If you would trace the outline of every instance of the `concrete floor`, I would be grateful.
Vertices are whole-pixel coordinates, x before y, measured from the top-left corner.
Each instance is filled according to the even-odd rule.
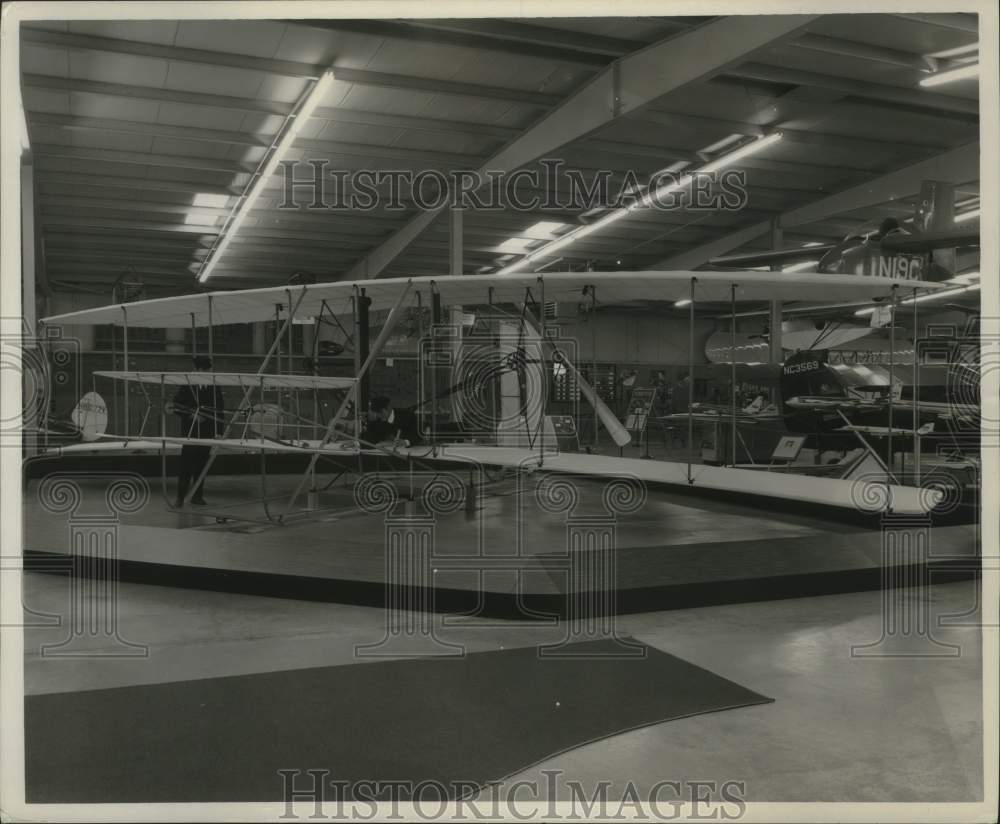
[[[971,801],[982,798],[981,635],[974,616],[937,628],[939,617],[967,612],[977,605],[978,582],[933,586],[929,592],[934,639],[958,646],[957,655],[946,657],[855,657],[850,647],[879,640],[882,617],[882,593],[872,592],[631,615],[618,618],[618,634],[631,636],[776,699],[773,704],[716,713],[652,726],[586,745],[537,765],[520,775],[546,785],[542,770],[558,769],[587,786],[601,780],[612,781],[612,796],[629,780],[641,790],[664,780],[745,781],[747,801]],[[118,623],[121,637],[149,646],[147,657],[41,657],[39,648],[65,639],[65,627],[29,627],[25,632],[25,689],[34,694],[351,663],[364,665],[354,654],[355,645],[380,641],[385,617],[378,609],[136,585],[120,585]],[[477,651],[558,640],[564,628],[465,619],[438,628],[439,637]],[[25,606],[35,613],[66,614],[70,594],[66,577],[26,573],[24,588]],[[85,646],[90,652],[114,653],[115,647],[102,640],[87,640]]]

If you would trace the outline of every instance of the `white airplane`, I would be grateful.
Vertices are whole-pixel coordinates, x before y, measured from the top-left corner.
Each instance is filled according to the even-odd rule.
[[[609,306],[644,300],[672,304],[682,299],[690,301],[689,317],[693,322],[695,307],[778,300],[834,301],[884,298],[895,285],[931,291],[937,284],[855,275],[746,272],[565,272],[497,277],[459,276],[324,283],[204,293],[100,307],[43,319],[44,326],[103,324],[121,325],[126,357],[129,328],[184,328],[278,320],[283,324],[275,343],[293,321],[352,316],[356,297],[368,298],[369,312],[388,310],[388,318],[353,378],[268,374],[276,346],[263,358],[258,373],[166,372],[99,372],[95,377],[139,383],[144,394],[161,387],[160,415],[146,414],[139,432],[102,433],[99,437],[119,444],[122,450],[149,449],[149,445],[210,446],[213,458],[220,450],[267,453],[296,453],[308,456],[307,467],[278,522],[296,512],[295,504],[307,487],[315,488],[316,464],[320,457],[391,454],[405,462],[431,459],[453,465],[479,464],[531,470],[540,467],[582,475],[633,474],[649,481],[745,491],[819,503],[838,501],[853,506],[849,490],[826,488],[831,479],[808,478],[798,484],[768,491],[758,478],[737,477],[750,470],[642,461],[595,455],[556,454],[554,438],[547,438],[540,412],[525,415],[519,426],[529,446],[512,446],[498,435],[495,445],[433,443],[428,446],[369,444],[360,441],[361,420],[357,399],[359,385],[401,319],[406,304],[496,308],[513,305],[523,310],[504,314],[520,319],[525,338],[537,349],[540,370],[546,360],[557,360],[567,369],[618,447],[628,444],[631,436],[548,334],[540,307],[549,302]],[[168,435],[164,424],[166,388],[188,384],[228,387],[243,395],[226,421],[222,438],[196,438]],[[294,438],[277,426],[267,433],[252,419],[269,390],[304,393],[336,391],[340,398],[334,415],[307,421],[316,437]],[[895,508],[924,507],[915,491],[900,486],[892,495]],[[88,443],[62,448],[65,455],[95,446]],[[145,431],[146,425],[159,418],[159,431]],[[535,319],[522,309],[534,306]]]

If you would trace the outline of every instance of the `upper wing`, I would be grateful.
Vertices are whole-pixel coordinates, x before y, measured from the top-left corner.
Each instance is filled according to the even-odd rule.
[[[864,300],[887,296],[894,284],[931,290],[939,286],[892,278],[876,278],[854,275],[744,271],[734,281],[734,273],[713,271],[566,272],[514,274],[497,279],[473,275],[381,279],[356,283],[341,281],[300,286],[211,292],[139,301],[127,304],[127,316],[121,305],[99,307],[42,319],[45,324],[122,324],[127,320],[129,327],[175,328],[274,320],[276,303],[286,307],[290,300],[301,318],[316,318],[322,311],[337,315],[349,313],[355,288],[362,285],[371,301],[370,311],[392,309],[400,300],[435,292],[444,306],[519,303],[527,299],[529,289],[535,297],[543,285],[546,300],[574,303],[586,300],[585,294],[590,288],[604,306],[645,300],[667,302],[693,297],[697,303],[731,301],[733,284],[737,286],[736,301],[800,300],[806,294],[814,301]],[[827,247],[813,246],[793,251],[808,258],[824,253]]]
[[[978,229],[958,231],[939,231],[908,235],[902,233],[889,235],[881,240],[881,249],[885,251],[915,253],[932,251],[936,249],[980,246],[980,233]]]
[[[827,244],[787,249],[770,250],[763,252],[739,254],[713,258],[708,262],[712,265],[729,268],[738,268],[762,266],[771,264],[786,263],[815,259],[836,248],[836,244]]]
[[[355,384],[355,379],[348,377],[331,377],[307,375],[282,375],[270,374],[196,371],[185,372],[119,371],[99,370],[94,372],[95,376],[147,384],[170,386],[203,386],[275,389],[336,389],[347,388]]]

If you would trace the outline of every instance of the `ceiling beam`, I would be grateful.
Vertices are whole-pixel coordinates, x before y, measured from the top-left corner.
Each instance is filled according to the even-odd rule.
[[[140,276],[156,276],[176,278],[190,277],[190,273],[186,264],[180,264],[175,267],[167,267],[144,264],[132,266],[128,263],[121,265],[103,265],[97,261],[86,263],[54,263],[51,267],[51,272],[53,276],[59,279],[87,274],[102,275],[106,278],[108,283],[114,283],[127,267],[130,273]]]
[[[93,175],[68,171],[38,171],[35,176],[37,181],[44,184],[77,185],[89,187],[134,190],[149,192],[176,192],[194,195],[199,193],[223,195],[231,195],[235,192],[228,187],[212,185],[196,182],[187,182],[139,177],[107,175]]]
[[[26,88],[36,88],[156,101],[229,109],[246,112],[258,112],[286,116],[293,110],[294,104],[290,103],[241,97],[162,89],[144,86],[73,79],[35,74],[27,74],[22,77]]]
[[[527,43],[548,47],[565,47],[616,58],[636,51],[649,44],[642,41],[620,38],[501,19],[450,19],[407,19],[409,25],[435,30],[464,32],[503,41]],[[694,18],[656,18],[656,23],[675,29],[683,29],[704,21]]]
[[[130,152],[108,149],[50,144],[34,144],[33,149],[36,155],[127,164],[224,172],[232,174],[248,174],[250,170],[238,162],[222,159],[140,152]]]
[[[562,97],[525,90],[419,77],[343,67],[334,67],[336,80],[360,85],[419,91],[432,93],[506,101],[538,108],[548,108],[560,104]]]
[[[980,143],[976,141],[886,174],[868,182],[786,212],[779,218],[782,228],[816,222],[835,215],[909,196],[919,187],[922,180],[933,179],[963,181],[978,179]],[[712,241],[661,261],[651,268],[658,270],[690,270],[702,265],[709,259],[731,251],[770,230],[772,223],[764,220]]]
[[[339,107],[317,107],[312,114],[312,118],[339,123],[344,123],[436,133],[474,135],[506,140],[516,135],[519,129],[483,123],[476,123],[351,109]]]
[[[504,38],[499,38],[472,30],[460,31],[413,24],[409,21],[342,19],[292,20],[284,21],[290,24],[307,26],[329,31],[353,33],[388,39],[410,42],[420,42],[498,52],[511,55],[532,57],[546,60],[600,68],[610,62],[615,57],[597,52],[573,49],[559,44],[555,37],[552,43],[538,44]]]
[[[197,238],[185,237],[176,237],[160,239],[142,238],[135,238],[128,236],[90,235],[86,233],[78,234],[51,231],[46,233],[46,246],[48,250],[62,254],[69,254],[83,250],[112,253],[163,254],[168,256],[196,254],[208,251],[208,246],[200,244]]]
[[[217,229],[213,227],[179,223],[162,223],[142,221],[96,218],[81,216],[72,216],[50,215],[44,221],[45,231],[57,227],[74,227],[113,232],[130,231],[154,233],[212,235],[217,234]]]
[[[733,133],[756,137],[763,136],[781,130],[785,140],[793,142],[861,152],[882,148],[905,148],[936,150],[947,148],[947,143],[934,139],[932,134],[913,134],[904,141],[835,134],[812,130],[789,128],[783,122],[795,119],[787,112],[766,124],[758,124],[745,121],[697,116],[680,113],[646,110],[631,118],[639,122],[647,122],[665,126],[688,125],[714,129],[720,134]],[[827,115],[836,110],[836,103],[833,108],[825,109]]]
[[[216,66],[260,72],[275,75],[307,79],[318,79],[327,68],[302,62],[271,59],[211,50],[178,47],[99,36],[34,28],[28,23],[21,27],[23,42],[77,51],[122,54],[209,66]]]
[[[71,79],[46,75],[29,74],[24,76],[24,85],[29,88],[42,88],[148,100],[172,102],[287,116],[294,107],[293,103],[137,86],[125,84]],[[338,81],[360,85],[505,101],[524,106],[548,109],[563,101],[560,96],[524,90],[377,72],[343,67],[333,69]]]
[[[931,109],[920,110],[893,108],[881,103],[829,92],[823,100],[811,100],[792,93],[756,92],[749,97],[744,83],[725,77],[710,80],[705,92],[721,109],[730,111],[735,122],[743,121],[762,126],[773,126],[789,121],[804,121],[804,129],[821,129],[826,122],[856,122],[858,130],[864,130],[870,122],[874,128],[889,127],[906,135],[902,139],[905,144],[917,136],[920,141],[946,148],[956,132],[968,132],[968,139],[974,139],[978,134],[978,117]],[[944,130],[946,134],[942,137],[936,133]]]
[[[373,144],[365,144],[297,138],[294,145],[299,148],[310,149],[334,155],[391,160],[404,160],[431,164],[439,171],[450,165],[459,168],[481,161],[481,156],[467,153],[448,153]]]
[[[957,182],[978,179],[980,171],[980,145],[978,140],[963,146],[886,174],[874,180],[827,197],[816,203],[804,205],[783,215],[780,222],[786,227],[810,223],[834,215],[912,195],[919,188],[921,181],[928,179],[948,180]]]
[[[793,47],[864,60],[898,66],[924,72],[930,71],[931,67],[926,58],[920,54],[868,44],[852,40],[810,33],[806,33],[788,44]]]
[[[702,80],[741,62],[757,50],[796,33],[815,19],[815,15],[769,15],[754,19],[751,25],[743,18],[732,17],[724,18],[662,41],[616,61],[531,127],[501,149],[483,167],[499,171],[511,171],[532,162],[547,152],[590,134],[616,118],[641,109],[677,88]],[[377,277],[437,216],[439,211],[419,213],[383,244],[373,250],[348,273],[348,278],[365,279]]]
[[[29,127],[35,125],[53,127],[73,131],[94,131],[168,138],[259,147],[267,147],[271,142],[253,133],[182,126],[175,126],[166,124],[140,121],[76,116],[34,111],[28,111]]]
[[[55,265],[60,265],[64,260],[71,265],[114,262],[117,266],[132,263],[139,265],[177,265],[186,268],[195,258],[179,249],[175,254],[160,253],[143,255],[139,250],[116,249],[108,251],[84,247],[69,249],[57,247],[47,251],[49,260]]]
[[[563,158],[569,167],[578,169],[589,164],[573,163],[573,158],[586,159],[595,164],[601,162],[601,158],[643,158],[647,162],[639,163],[635,162],[619,164],[639,175],[652,174],[661,170],[665,164],[675,159],[686,159],[700,165],[706,161],[696,153],[689,153],[687,158],[677,158],[671,153],[675,150],[663,148],[663,154],[657,155],[655,147],[647,147],[641,144],[615,143],[602,143],[602,150],[591,150],[590,141],[583,141],[564,148]],[[836,162],[812,163],[805,161],[785,161],[759,157],[748,157],[732,168],[750,171],[754,169],[796,176],[813,176],[834,175],[838,177],[864,177],[871,174],[871,169]]]
[[[753,62],[746,62],[726,73],[744,79],[827,89],[849,95],[854,95],[927,109],[933,109],[978,117],[979,111],[979,101],[926,91],[916,86],[912,88],[877,83]]]
[[[154,212],[186,215],[194,213],[212,218],[224,217],[228,215],[229,209],[223,208],[199,206],[188,204],[150,200],[122,199],[109,199],[91,195],[65,194],[58,195],[42,193],[39,198],[42,204],[48,206],[78,208],[82,214],[103,210],[126,210],[136,212]]]
[[[978,28],[977,15],[973,14],[953,13],[937,13],[929,14],[909,13],[895,14],[895,16],[921,23],[965,32],[978,35]]]

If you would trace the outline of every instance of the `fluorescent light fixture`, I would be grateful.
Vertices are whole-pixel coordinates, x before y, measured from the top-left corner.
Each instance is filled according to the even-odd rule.
[[[576,240],[586,236],[628,216],[632,212],[650,205],[654,199],[685,187],[692,182],[694,174],[712,172],[735,163],[776,143],[782,139],[781,132],[774,132],[763,137],[758,138],[726,155],[715,159],[703,166],[645,195],[638,201],[629,206],[612,210],[594,222],[578,228],[532,251],[524,258],[499,270],[496,274],[501,275],[512,273],[522,268],[529,263],[548,255]]]
[[[681,171],[691,165],[691,161],[681,160],[673,163],[660,171],[664,172],[675,173]]]
[[[936,73],[921,80],[919,84],[923,87],[933,87],[944,84],[970,78],[978,77],[979,73],[979,63],[969,65]]]
[[[676,308],[681,308],[689,305],[692,301],[688,298],[684,298],[678,300],[673,303]]]
[[[781,271],[785,273],[808,271],[813,270],[819,262],[818,260],[810,260],[783,267]]]
[[[526,257],[520,260],[506,266],[497,272],[498,275],[503,275],[512,273],[524,267],[532,261]]]
[[[282,128],[271,145],[267,159],[255,172],[216,239],[215,243],[198,276],[199,284],[206,281],[264,190],[268,178],[273,174],[316,108],[332,86],[335,79],[333,70],[327,70],[314,84],[301,100],[298,106],[286,119]]]
[[[543,247],[546,254],[549,254],[563,248],[576,240],[576,236],[570,233],[569,235],[559,238]]]
[[[928,294],[911,297],[898,301],[898,305],[910,305],[917,303],[949,297],[971,291],[976,291],[980,289],[980,283],[975,283],[965,286],[940,290]],[[873,306],[858,310],[854,314],[857,316],[864,316],[873,314],[879,307]],[[889,306],[884,303],[879,306]]]
[[[533,241],[531,239],[519,238],[510,238],[496,247],[495,250],[502,253],[525,254]]]
[[[700,150],[701,152],[708,153],[712,153],[741,140],[745,136],[741,133],[734,133]]]
[[[780,141],[783,136],[781,132],[774,132],[768,135],[761,137],[726,155],[716,159],[695,171],[705,173],[718,170],[763,150]]]
[[[980,218],[982,210],[977,208],[955,215],[954,220],[955,223],[961,223]]]
[[[196,207],[225,208],[228,204],[230,195],[225,195],[205,193],[197,193],[194,198],[192,205]]]
[[[812,271],[819,262],[819,258],[817,258],[782,267],[781,271],[785,273],[807,271]],[[808,248],[823,245],[818,241],[810,241],[803,244],[801,248]],[[765,267],[763,271],[769,271]]]
[[[195,211],[186,213],[184,219],[185,225],[199,225],[208,227],[215,226],[218,216],[201,212]]]
[[[733,164],[749,156],[757,153],[780,141],[782,137],[782,132],[774,132],[768,135],[754,140],[740,148],[721,157],[715,159],[693,171],[657,189],[654,193],[648,194],[638,203],[629,208],[630,212],[649,206],[653,201],[670,193],[684,188],[691,183],[695,174],[714,172]]]
[[[980,47],[979,42],[974,42],[965,45],[928,54],[927,57],[943,59],[953,58],[962,55],[968,54],[972,52],[978,52]]]
[[[949,279],[949,282],[967,284],[979,281],[981,274],[979,271],[972,271],[970,272],[960,273]]]
[[[566,223],[554,221],[540,221],[524,231],[524,235],[530,238],[544,240],[552,239],[556,232],[567,227]]]

